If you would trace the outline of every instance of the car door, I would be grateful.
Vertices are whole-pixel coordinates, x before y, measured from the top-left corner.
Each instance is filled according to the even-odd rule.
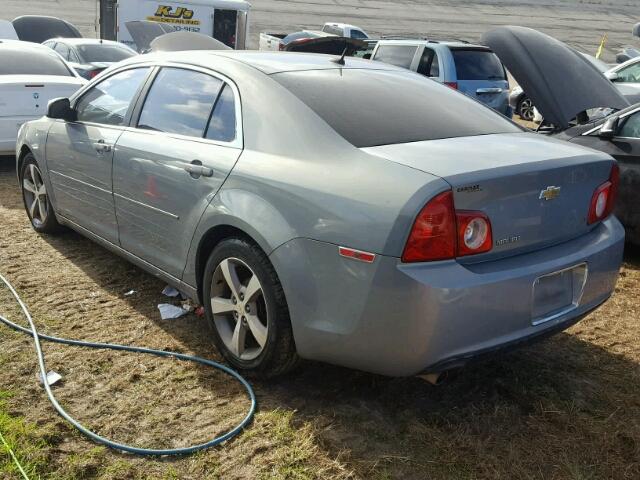
[[[115,143],[126,127],[132,108],[133,101],[150,71],[148,67],[125,70],[110,76],[86,91],[75,101],[74,106],[78,121],[70,122],[58,120],[53,123],[48,135],[46,147],[47,164],[50,174],[57,212],[97,235],[113,243],[118,244],[118,235],[112,191],[112,163]]]
[[[136,109],[132,125],[118,140],[114,162],[114,195],[121,247],[177,278],[181,277],[194,231],[205,208],[219,189],[237,160],[242,150],[239,94],[235,86],[227,79],[206,70],[176,66],[163,66],[157,70],[156,76],[147,88],[146,97]]]

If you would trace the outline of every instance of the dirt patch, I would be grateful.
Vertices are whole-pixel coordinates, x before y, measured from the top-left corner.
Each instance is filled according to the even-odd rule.
[[[240,436],[222,447],[188,457],[146,460],[103,450],[71,429],[53,412],[36,380],[36,365],[29,339],[0,327],[0,392],[7,392],[0,403],[0,412],[27,425],[28,438],[18,439],[40,477],[57,479],[190,478],[540,478],[640,478],[640,253],[629,253],[614,296],[605,306],[568,331],[539,344],[466,369],[448,384],[435,388],[417,379],[392,379],[310,362],[292,376],[273,382],[254,382],[260,408],[254,423]],[[163,283],[73,232],[53,237],[39,236],[31,229],[24,213],[11,158],[0,160],[0,271],[12,281],[30,308],[41,331],[71,338],[122,343],[179,351],[219,360],[203,321],[192,315],[176,320],[160,321],[156,305],[166,300],[160,293]],[[249,403],[240,388],[225,376],[193,364],[117,352],[89,350],[45,344],[48,367],[64,374],[64,384],[55,390],[61,402],[70,412],[105,436],[142,446],[181,446],[211,438],[241,419]],[[0,288],[0,311],[18,317],[6,291]],[[14,478],[6,453],[0,453],[0,478]],[[133,288],[135,295],[123,296]]]

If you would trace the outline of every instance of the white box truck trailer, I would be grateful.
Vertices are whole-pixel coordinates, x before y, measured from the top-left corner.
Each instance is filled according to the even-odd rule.
[[[171,26],[177,30],[185,30],[210,36],[235,49],[245,49],[247,45],[248,31],[248,16],[250,8],[249,2],[242,0],[190,0],[170,1],[148,0],[118,0],[116,8],[116,36],[117,40],[135,48],[135,43],[125,24],[130,21],[141,20],[156,22]]]

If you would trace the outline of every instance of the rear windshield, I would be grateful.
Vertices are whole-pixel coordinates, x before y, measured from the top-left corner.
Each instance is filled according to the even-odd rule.
[[[0,49],[0,75],[43,75],[66,76],[74,76],[60,57],[52,51],[39,52],[28,49],[20,50],[6,50]]]
[[[496,112],[462,94],[422,76],[411,72],[364,69],[332,69],[278,73],[271,76],[312,109],[339,134],[352,144],[359,148],[446,138],[501,133],[522,132],[520,128]]]
[[[457,80],[506,80],[505,71],[502,64],[498,58],[493,52],[484,50],[460,49],[451,49],[456,68],[457,76]]]
[[[91,45],[82,45],[77,47],[83,60],[88,63],[95,62],[117,62],[131,57],[135,55],[135,52],[133,52],[127,48],[115,45],[99,44]]]

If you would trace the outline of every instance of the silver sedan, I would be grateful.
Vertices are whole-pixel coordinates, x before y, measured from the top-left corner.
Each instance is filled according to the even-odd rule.
[[[613,215],[618,167],[608,155],[524,132],[520,127],[470,98],[409,71],[374,62],[312,54],[202,51],[144,55],[114,66],[70,98],[51,102],[46,117],[21,127],[17,145],[17,169],[28,215],[36,232],[48,233],[69,226],[173,285],[204,304],[213,342],[232,366],[273,376],[290,370],[302,357],[389,375],[412,375],[457,367],[478,355],[540,338],[566,328],[603,303],[613,292],[623,251],[624,231]]]

